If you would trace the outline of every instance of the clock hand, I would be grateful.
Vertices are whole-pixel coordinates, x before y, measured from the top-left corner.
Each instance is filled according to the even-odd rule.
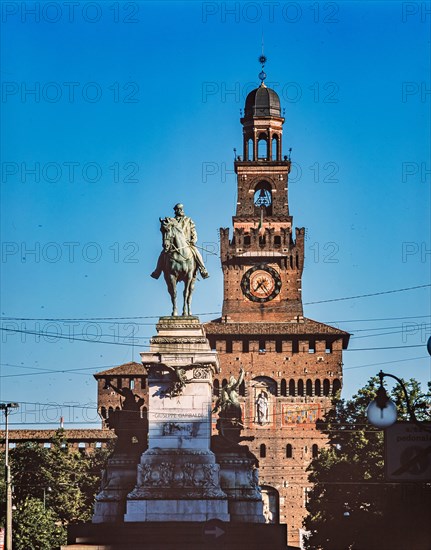
[[[254,289],[254,291],[256,291],[264,284],[264,280],[261,280]]]

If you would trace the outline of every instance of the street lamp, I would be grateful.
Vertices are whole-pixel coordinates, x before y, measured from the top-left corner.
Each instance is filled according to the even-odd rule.
[[[399,378],[391,374],[380,371],[379,374],[380,382],[380,386],[376,394],[376,398],[367,406],[367,416],[370,423],[379,428],[386,428],[394,424],[397,418],[397,409],[395,403],[389,398],[383,385],[383,377],[390,377],[396,380],[402,388],[405,395],[407,408],[411,421],[416,423],[417,421],[413,411],[410,406],[408,394],[404,384]]]
[[[5,550],[12,550],[12,490],[10,469],[9,460],[9,443],[8,420],[9,412],[11,409],[15,409],[19,407],[18,403],[0,403],[0,410],[3,410],[5,415],[5,472],[6,494],[6,531]]]
[[[380,379],[380,386],[376,393],[376,397],[368,406],[366,411],[369,422],[376,427],[383,429],[389,427],[395,423],[397,419],[397,408],[393,401],[389,398],[383,385],[383,377],[389,377],[395,379],[400,385],[404,393],[406,406],[410,422],[427,432],[431,430],[422,422],[417,420],[415,413],[410,404],[409,396],[406,388],[402,380],[394,375],[380,371],[378,375]]]

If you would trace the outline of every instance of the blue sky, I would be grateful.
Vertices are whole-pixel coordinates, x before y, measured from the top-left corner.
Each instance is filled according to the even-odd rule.
[[[218,253],[218,228],[230,226],[236,202],[236,185],[232,166],[234,146],[240,154],[242,130],[239,120],[247,92],[257,85],[262,32],[265,44],[267,83],[278,92],[285,111],[284,152],[291,146],[293,166],[289,187],[289,203],[296,227],[307,227],[306,262],[303,279],[304,303],[376,293],[428,284],[430,272],[430,91],[429,18],[422,3],[382,2],[263,3],[245,2],[111,2],[80,3],[71,14],[66,3],[2,3],[2,49],[1,324],[3,329],[17,329],[38,334],[2,331],[0,399],[23,403],[13,421],[50,427],[61,416],[73,427],[95,419],[96,387],[92,373],[138,358],[155,329],[155,319],[171,311],[164,283],[150,278],[160,247],[159,216],[171,215],[173,204],[181,200],[197,224],[200,245]],[[381,368],[396,375],[430,380],[430,363],[424,346],[430,333],[430,296],[428,288],[357,299],[305,305],[305,315],[354,333],[344,359],[344,396],[349,397]],[[208,253],[206,260],[211,278],[196,285],[193,310],[206,322],[221,311],[222,277],[218,256]],[[68,339],[69,334],[87,341]]]

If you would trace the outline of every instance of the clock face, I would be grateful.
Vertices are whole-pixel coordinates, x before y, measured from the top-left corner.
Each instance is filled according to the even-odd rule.
[[[243,276],[241,283],[241,288],[245,296],[250,300],[256,302],[267,302],[273,299],[279,294],[281,287],[281,281],[280,276],[276,270],[265,264],[259,264],[249,269]]]

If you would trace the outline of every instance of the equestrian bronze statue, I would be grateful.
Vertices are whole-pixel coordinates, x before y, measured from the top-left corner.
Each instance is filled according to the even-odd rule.
[[[162,237],[163,249],[159,257],[155,271],[150,275],[157,280],[163,272],[172,303],[172,316],[177,316],[176,298],[177,294],[176,286],[178,282],[184,282],[184,299],[182,315],[186,316],[191,315],[191,299],[198,271],[204,279],[209,277],[202,258],[196,246],[197,234],[193,220],[184,214],[184,208],[181,203],[174,206],[175,217],[160,218]]]

